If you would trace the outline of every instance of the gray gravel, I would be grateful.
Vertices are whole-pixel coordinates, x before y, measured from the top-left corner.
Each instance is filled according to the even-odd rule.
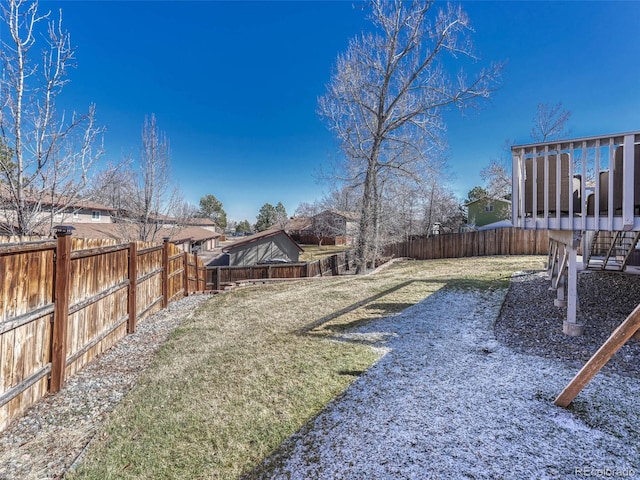
[[[630,478],[640,476],[640,410],[637,405],[640,388],[640,380],[611,373],[598,375],[568,410],[553,406],[553,400],[577,370],[555,360],[517,352],[497,341],[493,328],[506,292],[441,291],[398,315],[370,324],[344,339],[356,341],[371,339],[372,343],[386,352],[377,364],[365,373],[340,397],[282,447],[266,464],[268,473],[262,478],[313,479],[480,479],[583,478],[587,476]],[[535,317],[536,303],[529,300],[529,313]]]
[[[495,327],[496,336],[501,342],[517,351],[559,360],[571,367],[581,368],[636,306],[640,303],[640,275],[630,275],[615,273],[591,271],[582,271],[578,278],[578,300],[577,322],[585,324],[584,336],[572,337],[562,334],[562,323],[566,316],[566,308],[556,308],[553,303],[556,293],[549,289],[550,283],[542,273],[520,274],[514,277]],[[640,377],[640,342],[631,340],[604,366],[604,371],[635,377]]]

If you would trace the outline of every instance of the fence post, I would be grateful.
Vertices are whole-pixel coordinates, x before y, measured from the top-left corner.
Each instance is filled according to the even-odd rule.
[[[200,272],[198,262],[197,250],[192,253],[194,259],[195,267],[195,291],[197,292],[201,291],[200,284]]]
[[[219,291],[220,289],[220,275],[221,269],[220,267],[216,267],[215,271],[215,275],[214,290]]]
[[[183,255],[183,279],[184,297],[188,296],[189,290],[189,261],[188,256],[189,254],[185,251]],[[195,273],[196,279],[196,291],[197,289],[197,260],[196,263],[196,269]]]
[[[56,393],[63,387],[66,364],[67,330],[69,310],[69,281],[71,265],[71,231],[74,227],[65,227],[61,226],[54,229],[57,239],[54,272],[55,277],[54,284],[54,319],[52,337],[51,368],[51,375],[49,389],[51,393]]]
[[[163,267],[162,276],[162,294],[163,298],[162,303],[162,309],[167,308],[168,304],[168,298],[169,290],[168,286],[169,266],[169,237],[163,237],[162,263]]]
[[[137,299],[136,295],[137,291],[137,246],[136,242],[131,242],[129,248],[129,277],[128,300],[128,333],[134,333],[136,328],[137,316]]]

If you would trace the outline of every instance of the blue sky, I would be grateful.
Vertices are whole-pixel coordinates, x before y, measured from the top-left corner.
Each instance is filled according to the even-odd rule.
[[[41,9],[63,9],[63,20],[76,48],[76,67],[62,99],[65,108],[83,111],[91,102],[96,104],[98,121],[106,127],[107,159],[118,160],[125,154],[138,154],[143,116],[154,113],[171,142],[173,175],[188,201],[197,205],[200,197],[211,192],[221,200],[230,219],[254,221],[261,205],[282,201],[291,215],[300,202],[318,200],[329,187],[317,181],[319,167],[339,155],[332,137],[316,114],[316,99],[322,95],[338,53],[346,50],[348,39],[369,27],[359,3],[349,1],[225,2],[199,1],[41,1]],[[500,153],[506,138],[527,143],[537,103],[562,103],[573,112],[570,124],[574,137],[640,130],[640,2],[514,2],[476,1],[463,3],[475,29],[474,42],[483,61],[506,61],[502,87],[480,110],[461,115],[456,110],[446,114],[453,188],[462,199],[472,187],[482,183],[478,172]]]

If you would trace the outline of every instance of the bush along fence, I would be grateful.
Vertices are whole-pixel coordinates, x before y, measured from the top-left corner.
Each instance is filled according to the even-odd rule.
[[[205,289],[206,270],[201,259],[195,255],[184,253],[176,246],[166,241],[162,244],[138,243],[118,244],[114,241],[74,239],[66,230],[60,229],[56,240],[0,245],[0,277],[3,281],[0,291],[0,431],[48,392],[57,392],[68,378],[127,334],[135,331],[137,322],[185,295]]]
[[[496,255],[543,255],[548,253],[548,232],[544,230],[528,230],[513,228],[503,228],[499,229],[452,234],[435,235],[428,237],[415,239],[387,246],[384,250],[384,257],[407,257],[421,260]]]

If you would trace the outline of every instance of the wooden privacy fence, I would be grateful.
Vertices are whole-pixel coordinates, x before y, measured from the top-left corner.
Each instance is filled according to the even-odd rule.
[[[315,277],[329,275],[340,275],[350,270],[354,263],[355,257],[353,251],[345,251],[311,262],[305,263],[260,265],[237,267],[207,267],[206,280],[206,289],[211,290],[220,290],[226,285],[249,280],[284,279]]]
[[[420,238],[387,246],[384,251],[384,257],[406,257],[424,260],[429,259],[454,258],[479,256],[500,255],[535,255],[548,253],[548,234],[546,230],[528,230],[513,228],[505,228],[501,229],[489,230],[452,234],[435,235],[425,238]]]
[[[2,281],[0,292],[0,430],[50,391],[55,393],[63,386],[64,381],[127,334],[135,331],[136,323],[175,300],[205,288],[205,268],[201,259],[181,251],[173,244],[128,243],[119,245],[115,241],[75,239],[60,231],[57,240],[0,246],[0,277]]]

